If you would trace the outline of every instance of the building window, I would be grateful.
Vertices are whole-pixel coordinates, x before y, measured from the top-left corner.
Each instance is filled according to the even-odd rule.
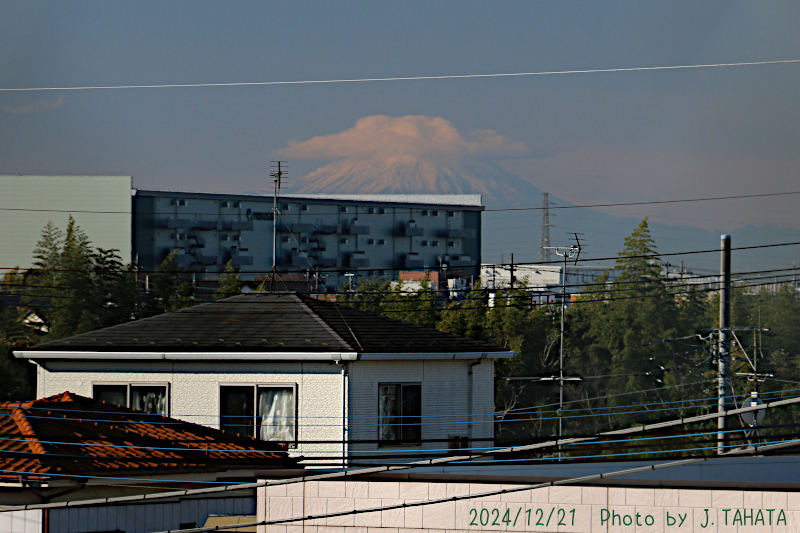
[[[304,204],[302,205],[301,206],[301,211],[308,211],[308,205]]]
[[[240,241],[240,235],[236,234],[234,235],[232,235],[232,240],[235,241]]]
[[[431,216],[436,217],[440,216],[439,215],[439,212],[436,210],[432,211],[431,212]]]
[[[421,244],[423,247],[427,247],[429,243],[427,240],[423,240],[421,243]]]
[[[434,240],[431,242],[431,246],[436,247],[440,246],[439,245],[439,241],[438,240]]]
[[[94,384],[93,389],[93,398],[108,403],[130,408],[149,413],[168,416],[168,384]]]
[[[386,212],[385,208],[379,208],[378,211],[379,214],[385,214]]]
[[[239,208],[241,207],[241,203],[237,201],[235,202],[233,202],[232,206],[235,208]]]
[[[341,206],[340,209],[340,213],[348,213],[348,207],[344,206]]]
[[[455,217],[455,212],[451,211],[448,211],[447,214],[448,217]]]
[[[379,239],[378,242],[379,245],[386,245],[386,240],[384,239]]]
[[[348,239],[346,238],[340,238],[340,244],[346,244],[348,243]]]
[[[187,204],[187,200],[185,199],[174,199],[173,202],[174,205],[179,206],[186,206]]]
[[[282,237],[282,242],[285,243],[289,243],[290,241],[290,237],[286,236]]]
[[[447,243],[447,247],[452,248],[456,246],[456,245],[455,241],[448,241]]]
[[[421,443],[421,413],[422,409],[421,394],[421,384],[402,384],[379,384],[379,442],[406,443]]]
[[[226,201],[222,201],[221,203],[221,207],[223,208],[227,208],[230,207],[230,202]]]
[[[373,245],[375,244],[375,240],[371,238],[367,240],[367,244],[369,245]]]
[[[428,216],[428,211],[426,210],[422,210],[421,215],[424,216]]]
[[[253,437],[263,440],[296,443],[296,420],[295,385],[243,386],[220,386],[220,429],[244,436]]]
[[[222,234],[221,236],[220,234],[220,240],[223,241],[229,241],[230,236],[226,234]]]
[[[375,214],[375,208],[373,207],[369,207],[367,211],[368,214]]]
[[[186,240],[187,237],[186,234],[182,233],[178,233],[177,235],[177,239],[180,240]]]

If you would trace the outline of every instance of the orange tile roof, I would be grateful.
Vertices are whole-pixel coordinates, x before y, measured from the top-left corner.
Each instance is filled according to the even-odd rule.
[[[290,458],[282,445],[232,435],[218,430],[159,415],[155,415],[113,405],[68,392],[46,398],[25,402],[11,402],[0,404],[0,479],[18,479],[21,472],[29,473],[28,478],[43,478],[49,475],[110,475],[119,476],[161,473],[215,472],[233,469],[296,467],[296,461]]]

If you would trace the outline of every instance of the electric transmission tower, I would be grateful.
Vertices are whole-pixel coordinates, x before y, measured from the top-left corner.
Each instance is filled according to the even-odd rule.
[[[550,263],[552,260],[550,237],[550,208],[549,193],[543,191],[542,210],[541,234],[540,255],[539,257],[540,263]]]

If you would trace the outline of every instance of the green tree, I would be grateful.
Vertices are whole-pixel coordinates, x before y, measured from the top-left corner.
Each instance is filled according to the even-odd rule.
[[[193,280],[194,273],[179,266],[177,256],[179,251],[176,249],[171,252],[159,266],[152,280],[152,289],[153,293],[149,301],[150,311],[157,313],[173,311],[195,305],[194,285]]]
[[[35,343],[35,338],[33,330],[25,326],[24,320],[27,312],[19,305],[20,294],[23,293],[24,277],[17,268],[4,274],[0,290],[0,374],[3,378],[0,382],[0,401],[21,400],[31,399],[33,395],[33,384],[35,380],[33,364],[14,358],[13,351],[29,347]]]
[[[656,258],[656,247],[645,219],[625,241],[625,246],[614,267],[588,288],[569,310],[566,352],[568,372],[581,374],[585,379],[580,385],[567,388],[571,400],[598,399],[579,403],[579,407],[593,409],[595,414],[612,413],[606,410],[615,406],[636,403],[642,411],[667,401],[702,396],[703,376],[692,368],[692,361],[678,354],[687,352],[687,344],[696,347],[698,359],[705,357],[699,343],[685,338],[704,328],[705,296],[669,281],[662,275],[663,267]],[[608,427],[609,423],[619,425],[629,424],[638,417],[610,417],[597,416],[572,419],[567,424],[574,433],[594,433]],[[676,404],[673,413],[658,411],[658,416],[682,415],[681,404]],[[637,418],[649,417],[644,413]]]
[[[141,305],[134,266],[124,265],[116,250],[93,249],[87,235],[70,215],[66,230],[62,232],[51,221],[46,225],[34,251],[35,265],[24,277],[25,290],[22,304],[44,322],[41,332],[46,333],[44,340],[56,339],[128,321],[140,315]]]
[[[231,260],[229,260],[220,279],[220,285],[214,296],[215,300],[226,298],[240,294],[242,289],[242,284],[239,273],[234,267]]]
[[[347,285],[343,285],[340,293],[337,298],[338,302],[357,309],[383,315],[391,318],[429,327],[436,327],[439,315],[437,294],[432,288],[427,278],[422,281],[420,289],[411,291],[404,282],[393,282],[377,278],[372,278],[360,281],[351,291]]]

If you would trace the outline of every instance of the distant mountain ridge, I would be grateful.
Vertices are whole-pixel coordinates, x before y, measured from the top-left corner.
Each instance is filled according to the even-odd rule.
[[[330,163],[299,179],[286,193],[330,194],[481,194],[488,211],[483,216],[482,261],[499,263],[513,251],[518,262],[534,262],[538,261],[541,232],[541,216],[542,190],[487,159],[471,158],[422,158],[410,156],[373,157],[345,158]],[[624,240],[640,222],[642,218],[619,217],[585,208],[552,209],[550,235],[552,246],[568,246],[574,242],[573,232],[581,233],[586,245],[582,258],[614,258],[624,245]],[[659,251],[667,254],[698,250],[713,250],[719,248],[719,234],[696,227],[667,225],[651,221],[650,227]],[[767,256],[759,250],[734,251],[734,271],[761,268],[790,267],[795,259],[800,265],[800,258],[792,247],[773,248]],[[779,242],[800,241],[800,231],[793,229],[750,225],[742,228],[731,228],[734,248]],[[713,253],[666,257],[663,261],[709,272],[719,269],[719,257]],[[549,200],[560,208],[571,206],[570,202],[551,196]],[[534,208],[511,215],[502,209],[527,207]],[[612,262],[604,261],[598,264],[613,266]]]
[[[489,160],[465,158],[451,161],[440,161],[402,156],[382,160],[375,158],[349,158],[336,161],[322,167],[300,179],[293,188],[297,193],[329,194],[481,194],[487,202],[494,203],[519,202],[521,197],[541,196],[541,190]]]

